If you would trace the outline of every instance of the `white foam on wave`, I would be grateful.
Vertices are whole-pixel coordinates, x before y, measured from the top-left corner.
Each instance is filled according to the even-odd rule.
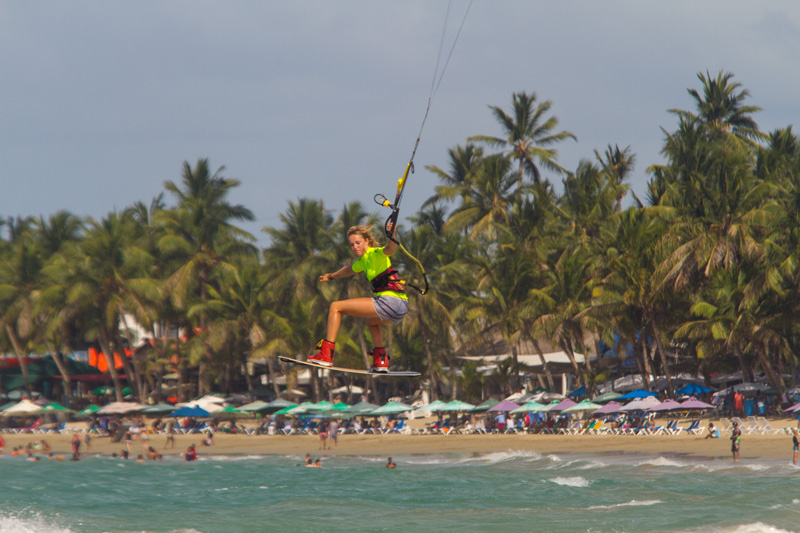
[[[657,466],[676,467],[681,468],[695,466],[688,463],[683,462],[673,459],[666,458],[660,455],[658,458],[646,460],[635,464],[635,466]]]
[[[38,514],[27,518],[23,518],[12,515],[8,515],[0,514],[0,531],[7,533],[37,533],[41,532],[56,533],[72,533],[71,529],[58,526],[47,520]]]
[[[730,527],[731,528],[716,529],[720,532],[731,533],[791,533],[790,531],[772,526],[761,522],[757,522],[755,523],[746,524]]]
[[[558,477],[547,480],[553,483],[564,486],[579,487],[588,487],[591,483],[590,481],[580,476],[575,476],[571,477]]]
[[[646,506],[656,505],[662,503],[662,500],[632,500],[623,503],[615,504],[605,505],[601,505],[591,506],[587,508],[590,510],[606,510],[618,508],[623,507]]]

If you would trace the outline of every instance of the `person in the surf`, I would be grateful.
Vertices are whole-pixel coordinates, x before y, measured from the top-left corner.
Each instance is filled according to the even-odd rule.
[[[391,266],[390,257],[397,249],[397,244],[391,240],[385,247],[380,247],[376,239],[371,233],[372,226],[354,226],[348,230],[347,237],[350,248],[358,258],[352,265],[345,266],[333,273],[326,273],[319,277],[319,282],[328,282],[334,279],[350,277],[359,272],[365,272],[374,292],[374,296],[336,301],[331,304],[328,317],[326,337],[316,346],[321,350],[316,354],[309,357],[309,361],[326,366],[333,366],[336,339],[343,314],[365,318],[375,347],[370,353],[373,358],[370,372],[389,372],[389,357],[385,350],[381,325],[401,322],[408,311],[408,297],[396,271]],[[387,225],[387,230],[394,239],[395,227],[390,221]]]

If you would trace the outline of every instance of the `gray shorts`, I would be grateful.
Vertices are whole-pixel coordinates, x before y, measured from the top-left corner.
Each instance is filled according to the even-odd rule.
[[[400,323],[408,311],[408,300],[392,296],[375,296],[373,300],[375,310],[380,319],[384,321],[389,321],[395,324]]]

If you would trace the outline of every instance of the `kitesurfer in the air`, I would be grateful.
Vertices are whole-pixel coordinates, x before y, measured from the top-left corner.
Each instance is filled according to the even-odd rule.
[[[398,246],[392,239],[386,246],[381,247],[371,233],[372,226],[354,226],[348,230],[347,236],[350,249],[359,258],[351,265],[345,266],[333,273],[324,273],[318,280],[324,282],[352,276],[363,271],[371,283],[375,295],[371,298],[358,298],[336,301],[331,304],[328,317],[326,338],[320,341],[318,345],[320,352],[308,358],[308,360],[326,366],[333,365],[336,338],[343,314],[365,318],[375,347],[370,353],[373,357],[371,372],[389,372],[389,358],[385,350],[381,325],[392,323],[400,323],[408,311],[408,297],[396,271],[392,268],[389,256],[395,252]],[[394,224],[389,222],[386,228],[393,240],[395,229]]]

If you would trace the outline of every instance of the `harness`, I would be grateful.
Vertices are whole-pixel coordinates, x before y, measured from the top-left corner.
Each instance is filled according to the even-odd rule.
[[[375,294],[386,291],[392,291],[402,293],[406,293],[405,289],[403,286],[404,282],[400,280],[398,273],[393,267],[390,267],[376,276],[371,282],[371,287]]]

